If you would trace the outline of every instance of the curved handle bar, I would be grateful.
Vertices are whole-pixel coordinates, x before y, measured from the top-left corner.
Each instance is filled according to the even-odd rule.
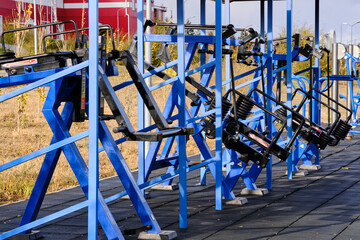
[[[297,108],[297,111],[299,111],[303,106],[306,100],[311,98],[315,100],[317,102],[326,106],[331,110],[336,113],[337,116],[334,122],[330,128],[328,132],[331,133],[341,118],[341,113],[335,109],[330,106],[329,106],[317,98],[313,96],[308,92],[306,92],[303,90],[299,88],[297,89],[296,89],[294,93],[293,94],[293,99],[296,94],[296,92],[301,92],[305,94],[306,96],[302,101]],[[324,95],[324,94],[315,89],[312,89],[317,92],[318,92],[322,95]],[[329,99],[331,100],[335,102],[333,99]],[[338,104],[341,106],[344,106],[342,105]]]
[[[79,38],[77,26],[76,22],[72,20],[67,20],[65,21],[57,22],[53,23],[49,23],[35,26],[21,28],[8,30],[3,32],[1,35],[2,40],[3,52],[6,52],[5,42],[4,35],[8,33],[22,31],[33,29],[34,29],[51,26],[55,26],[67,23],[72,23],[74,26],[74,30],[76,34],[76,42],[79,46]]]
[[[48,37],[60,35],[65,34],[72,33],[76,31],[77,30],[68,30],[70,31],[66,31],[58,33],[54,33],[48,34],[43,36],[42,42],[43,44],[44,50],[46,53],[46,44],[45,39]],[[112,41],[113,49],[114,51],[115,49],[115,43],[113,31],[113,27],[109,24],[104,24],[99,26],[99,30],[105,29],[109,29],[110,31]],[[86,28],[77,29],[78,32],[87,30],[89,29],[88,27]],[[105,28],[106,27],[108,28]]]
[[[300,133],[301,128],[305,125],[305,119],[301,114],[285,105],[284,103],[278,101],[274,98],[262,91],[256,88],[253,88],[247,95],[247,96],[251,96],[253,92],[257,92],[264,95],[264,96],[282,107],[288,111],[289,111],[294,115],[298,116],[301,120],[301,121],[298,128],[297,129],[294,133],[288,144],[285,148],[287,150],[289,150],[293,144],[297,137]],[[287,123],[282,120],[280,121],[283,122],[284,122],[284,128],[280,128],[278,132],[274,138],[277,141],[280,137]],[[277,119],[278,118],[276,115],[271,112],[271,115],[273,116],[275,115]]]

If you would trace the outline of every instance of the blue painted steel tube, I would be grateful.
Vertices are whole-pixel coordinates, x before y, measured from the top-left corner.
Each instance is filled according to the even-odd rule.
[[[111,134],[105,122],[100,122],[99,134],[100,140],[110,160],[131,200],[135,209],[141,220],[144,225],[149,225],[153,226],[149,232],[160,233],[161,231],[160,227],[157,222],[151,210],[141,192],[138,186],[133,178],[133,176]]]
[[[144,74],[144,39],[143,26],[144,16],[143,12],[144,12],[143,6],[144,2],[142,1],[137,1],[137,51],[138,67],[141,73]],[[145,179],[145,142],[139,140],[138,145],[138,181],[137,179],[138,184],[144,183]],[[145,112],[145,108],[144,103],[139,93],[138,95],[138,129],[143,129],[145,126],[145,118],[144,120]],[[144,195],[144,190],[143,193]]]
[[[315,0],[315,48],[319,50],[320,30],[320,25],[319,27],[320,21],[319,17],[320,13],[320,2],[319,0]],[[320,70],[319,59],[315,57],[315,66],[314,71],[315,75],[314,80],[316,90],[317,88],[318,90],[320,86],[319,82],[320,74]],[[319,106],[319,102],[315,101],[312,101],[315,106],[313,106],[314,115],[313,120],[314,118],[317,124],[321,124],[321,107]],[[318,151],[315,155],[315,165],[319,165],[320,163],[319,164],[320,158],[319,153]]]
[[[292,44],[290,44],[292,41],[292,4],[293,6],[292,0],[287,0],[287,54],[287,105],[290,109],[292,106],[292,54],[291,56],[292,48]],[[292,179],[293,175],[292,173],[293,157],[292,151],[291,151],[289,156],[287,159],[287,165],[288,179]],[[287,119],[287,137],[289,140],[292,136],[292,116],[291,112],[288,112]]]
[[[60,78],[71,74],[79,70],[87,67],[89,63],[88,61],[84,61],[84,62],[68,68],[64,70],[44,78],[33,83],[27,85],[23,87],[17,89],[8,93],[4,94],[0,96],[0,103],[14,97],[24,93],[42,86],[47,84]]]
[[[89,190],[88,196],[89,200],[88,211],[88,239],[97,239],[98,233],[98,187],[99,183],[98,165],[98,95],[99,97],[98,88],[98,17],[98,0],[89,0],[89,12],[88,16],[89,26],[89,179]]]
[[[61,68],[45,70],[40,72],[35,72],[24,75],[27,77],[25,78],[23,74],[19,75],[10,76],[2,77],[0,79],[0,88],[15,86],[32,83],[38,81],[38,80],[54,74],[68,68],[69,67],[65,67]]]
[[[260,34],[262,39],[265,39],[265,0],[261,0],[260,3]],[[261,45],[261,52],[265,52],[265,44]],[[268,181],[267,179],[267,189],[270,185],[271,188],[271,181]],[[256,187],[256,185],[254,184],[247,184],[248,185],[253,187],[254,190]],[[267,178],[271,178],[272,177],[267,174]],[[243,178],[245,179],[243,180],[247,179],[249,178]],[[246,183],[244,180],[245,183],[245,185]]]
[[[156,74],[157,73],[161,72],[174,66],[177,65],[177,60],[175,60],[171,62],[163,65],[154,69],[143,74],[143,77],[144,79],[152,76]],[[132,79],[129,80],[124,82],[123,82],[113,87],[114,91],[117,91],[128,86],[132,85],[133,83]]]
[[[185,43],[184,10],[184,0],[177,0],[177,32],[178,40],[177,44],[178,64],[178,101],[179,123],[180,127],[186,127],[185,104]],[[179,210],[179,222],[180,228],[187,228],[187,178],[186,169],[187,165],[186,148],[186,136],[177,136],[177,140],[179,149]]]
[[[87,199],[86,201],[79,203],[67,208],[39,219],[17,228],[1,234],[0,236],[0,240],[2,240],[20,233],[33,228],[41,225],[69,214],[84,208],[89,204]],[[143,189],[147,189],[152,187],[156,185],[161,181],[165,181],[170,178],[178,177],[179,173],[179,169],[174,171],[166,174],[139,185],[139,188]],[[123,192],[113,195],[105,199],[105,204],[116,200],[128,194],[124,190]],[[187,169],[187,172],[189,172],[202,167],[212,162],[214,159],[209,159],[199,164],[192,166]]]
[[[230,4],[230,0],[225,0],[225,25],[229,25],[230,23],[231,17]],[[226,55],[225,58],[225,79],[228,80],[230,79],[230,61],[232,61],[232,57],[230,55]],[[230,160],[230,156],[228,152],[229,151],[225,151],[223,157],[223,161],[225,161]],[[226,174],[228,174],[230,172],[231,168],[231,164],[227,164],[226,167]],[[226,84],[226,90],[227,92],[230,88],[230,83]],[[226,45],[228,46],[225,46],[226,49],[230,49],[230,46]]]
[[[315,49],[319,49],[320,34],[319,17],[319,0],[315,0]],[[320,72],[319,65],[319,59],[315,57],[314,68],[313,73],[314,71],[314,82],[315,88],[319,90],[319,76]],[[313,107],[313,118],[316,124],[317,122],[317,124],[321,123],[320,113],[319,111],[320,109],[319,104],[317,101],[313,101],[314,106]]]
[[[45,156],[34,186],[28,201],[21,220],[20,225],[21,226],[30,222],[34,221],[37,217],[42,204],[50,182],[57,164],[59,158],[61,153],[61,149],[57,149],[54,151],[48,152]],[[57,91],[54,89],[57,89],[56,85],[60,80],[51,83],[50,87],[49,92],[44,105],[42,112],[44,113],[54,108],[54,104],[56,100],[55,96]],[[64,106],[62,111],[61,116],[65,124],[67,129],[70,129],[72,122],[73,103],[67,102]],[[49,147],[53,146],[53,143],[59,143],[63,141],[57,141],[56,136],[53,136]],[[69,139],[68,137],[65,141]]]
[[[230,55],[226,55],[225,58],[225,78],[226,80],[230,79],[230,63],[231,57]],[[229,25],[230,23],[230,0],[225,0],[225,25]],[[230,83],[226,85],[226,92],[230,87]],[[225,46],[226,49],[230,49],[230,46]]]
[[[266,90],[264,89],[268,95],[272,95],[273,77],[273,69],[272,65],[273,63],[272,59],[273,41],[273,0],[268,0],[267,13],[268,11],[268,20],[267,25],[268,23],[267,42],[267,52],[268,56],[267,63],[267,81]],[[267,165],[266,178],[266,185],[268,189],[272,189],[272,156],[269,156],[269,161]],[[268,121],[267,125],[270,133],[269,136],[271,139],[272,128],[272,118],[269,114],[267,120]],[[268,109],[271,110],[271,104],[272,104],[270,99],[267,99],[267,103],[266,104]]]
[[[215,206],[216,210],[222,210],[222,183],[223,179],[222,170],[222,106],[221,108],[222,102],[222,4],[221,0],[216,0],[215,9],[216,9],[215,18],[216,19],[215,23],[216,27],[215,32],[215,50],[216,62],[215,64],[216,68],[215,79],[215,83],[216,87],[215,92],[216,119],[215,123],[216,129],[216,138],[215,142],[216,148],[215,156],[216,170],[215,176],[216,180],[215,200],[216,202]]]
[[[201,0],[200,3],[200,24],[205,25],[206,23],[206,0]],[[205,54],[201,54],[200,57],[200,65],[202,65],[206,63],[206,56]],[[204,30],[200,30],[201,35],[206,35],[206,31]],[[204,71],[201,72],[201,76],[202,78],[203,74]],[[202,45],[201,48],[204,49],[204,45]]]
[[[42,155],[62,147],[70,143],[72,143],[87,137],[88,135],[88,131],[83,132],[71,137],[58,142],[53,143],[48,146],[21,157],[9,162],[2,165],[0,165],[0,172],[16,166],[18,165],[26,162]]]
[[[200,0],[200,24],[205,25],[206,23],[206,0]],[[202,167],[200,170],[200,184],[202,185],[206,185],[206,175],[207,171],[206,167]],[[205,64],[206,64],[206,56],[205,54],[201,54],[200,59],[200,64],[201,66]],[[201,35],[206,35],[206,31],[204,30],[200,30]],[[202,114],[205,110],[204,106],[203,107],[202,105],[200,110]],[[201,71],[201,80],[203,76],[205,71],[206,70]],[[201,155],[200,159],[203,160],[204,160],[204,158],[202,154]],[[201,47],[203,50],[205,47],[204,43]]]

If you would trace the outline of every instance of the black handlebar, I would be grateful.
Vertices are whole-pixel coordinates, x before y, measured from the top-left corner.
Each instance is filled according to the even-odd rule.
[[[6,52],[5,42],[4,35],[8,33],[27,30],[40,28],[45,27],[54,26],[63,24],[67,23],[71,23],[74,25],[74,29],[76,36],[76,43],[79,47],[80,43],[77,26],[76,22],[72,20],[67,20],[65,21],[58,22],[52,23],[50,23],[39,25],[28,27],[13,29],[5,31],[1,34],[3,50],[3,52]]]

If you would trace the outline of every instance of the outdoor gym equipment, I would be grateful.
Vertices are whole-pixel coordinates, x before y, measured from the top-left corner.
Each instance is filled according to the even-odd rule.
[[[210,170],[215,178],[215,165],[211,162],[214,156],[201,133],[204,130],[214,137],[215,129],[210,123],[211,128],[205,129],[207,125],[197,121],[207,115],[211,115],[215,104],[215,95],[213,90],[208,87],[210,80],[215,68],[212,64],[215,60],[214,52],[207,47],[213,43],[213,36],[186,36],[188,43],[186,51],[186,66],[188,69],[199,44],[207,44],[206,50],[199,49],[200,54],[206,53],[210,54],[208,64],[192,70],[188,70],[189,74],[186,74],[185,81],[195,87],[196,92],[192,92],[186,88],[186,94],[191,100],[191,105],[189,110],[186,115],[188,126],[194,128],[194,133],[192,135],[205,161],[195,163],[189,162],[187,163],[190,169],[196,169],[208,165]],[[151,143],[150,148],[145,160],[145,181],[150,177],[150,173],[158,168],[168,167],[167,174],[171,174],[178,167],[178,154],[169,152],[174,142],[175,138],[168,138],[159,157],[157,156],[160,149],[160,143]],[[171,35],[165,35],[160,37],[156,36],[147,35],[146,38],[151,41],[161,41],[162,43],[156,56],[165,63],[164,67],[157,68],[149,63],[144,63],[145,68],[151,73],[162,78],[166,82],[157,85],[162,86],[167,82],[171,82],[172,77],[162,72],[166,67],[169,68],[173,66],[173,62],[170,58],[168,47],[174,40],[174,38],[168,38],[175,33],[174,28],[169,28],[167,33]],[[238,45],[244,44],[256,37],[257,33],[253,29],[249,37],[244,40],[238,39],[227,39],[232,35],[236,33],[235,28],[230,24],[222,34],[223,44]],[[164,109],[163,114],[166,119],[176,120],[176,115],[172,117],[173,108],[178,107],[177,102],[174,98],[177,94],[178,85],[173,84],[169,97]],[[224,189],[223,194],[226,199],[234,199],[235,197],[229,188],[224,184]],[[133,56],[137,54],[137,43],[135,37],[129,49]],[[200,82],[190,76],[191,74],[204,70]],[[223,110],[231,108],[231,103],[223,101]],[[207,111],[199,115],[200,105],[205,105]],[[168,185],[172,184],[173,174],[170,179],[163,184]],[[152,86],[151,89],[157,89],[157,86]],[[156,69],[161,69],[161,71],[156,71]],[[178,68],[174,67],[175,71]]]
[[[1,78],[0,87],[5,87],[24,84],[33,82],[42,77],[48,76],[50,74],[56,73],[60,69],[74,65],[79,60],[84,57],[85,51],[77,47],[81,44],[77,33],[76,36],[75,50],[71,51],[63,52],[45,53],[32,56],[16,57],[14,52],[8,52],[6,48],[4,36],[10,33],[44,27],[63,25],[63,24],[70,23],[74,25],[74,31],[78,32],[75,22],[71,20],[67,21],[52,23],[30,27],[4,31],[1,36],[2,38],[2,43],[3,51],[0,55],[0,63],[1,69],[5,70],[8,76]],[[29,74],[25,79],[24,74]],[[34,75],[37,72],[42,72]]]
[[[259,166],[262,167],[266,167],[270,154],[273,154],[280,159],[284,161],[287,159],[290,149],[298,134],[299,130],[296,129],[293,137],[284,148],[278,145],[277,143],[286,126],[285,121],[272,112],[267,109],[266,105],[267,97],[277,105],[282,105],[286,110],[286,106],[271,97],[260,90],[255,88],[250,91],[246,96],[235,90],[235,84],[233,64],[231,60],[230,64],[231,74],[231,84],[232,86],[223,97],[223,137],[223,141],[226,148],[234,150],[240,154],[239,159],[247,164],[251,160]],[[267,116],[269,115],[282,123],[272,140],[266,137],[268,133],[266,126],[263,133],[251,128],[239,120],[246,120],[251,113],[254,107],[259,108],[253,111],[254,112],[259,115],[263,115],[265,119],[265,126],[267,123]],[[237,54],[239,62],[249,65],[246,59],[251,56],[258,56],[261,58],[263,54],[261,52],[251,51],[246,51],[244,47],[240,46]],[[253,100],[251,96],[256,92],[263,96],[263,101],[264,105],[262,105]],[[205,126],[207,126],[214,123],[215,119],[214,113],[204,118]],[[256,144],[254,147],[240,139],[240,135],[244,136],[247,139]],[[264,90],[265,80],[263,74],[263,70],[261,70],[262,86]],[[205,130],[206,136],[212,138],[211,131]],[[233,100],[232,105],[229,101],[228,98],[230,94]],[[302,127],[305,121],[303,121],[298,128]],[[263,69],[262,59],[260,68]],[[208,110],[213,109],[211,104]],[[205,127],[204,129],[209,129],[209,127]],[[230,51],[229,55],[233,55]],[[229,114],[230,107],[231,109]]]
[[[150,91],[138,69],[134,60],[129,51],[126,50],[119,52],[119,59],[121,59],[126,67],[138,91],[149,111],[159,131],[155,132],[135,132],[131,125],[129,121],[125,121],[122,111],[113,107],[115,104],[110,98],[110,93],[106,92],[106,89],[102,89],[104,84],[100,81],[100,88],[104,94],[105,98],[106,99],[113,114],[119,125],[119,127],[116,127],[112,130],[116,133],[120,132],[124,134],[127,140],[138,141],[161,141],[162,139],[179,135],[189,135],[193,133],[193,129],[189,128],[169,127],[168,122],[163,116]],[[117,113],[122,113],[120,115]]]
[[[73,63],[76,68],[75,74],[69,76],[65,67],[66,72],[59,78],[55,76],[46,82],[50,88],[43,109],[43,113],[54,135],[50,146],[33,154],[27,155],[0,166],[0,172],[30,160],[35,157],[46,154],[43,163],[21,221],[20,227],[11,231],[17,233],[26,232],[37,226],[36,223],[50,220],[64,215],[71,211],[66,209],[37,221],[37,217],[50,181],[58,161],[61,152],[63,152],[80,184],[86,196],[89,194],[88,189],[87,166],[74,142],[87,136],[87,131],[74,136],[69,133],[70,128],[75,119],[73,115],[77,111],[76,104],[78,96],[84,97],[85,114],[81,116],[83,122],[88,114],[88,96],[81,96],[83,83],[87,84],[86,78],[87,74],[83,66],[86,61],[87,49],[82,48],[84,55],[82,59],[76,58]],[[99,190],[99,222],[102,226],[106,235],[110,239],[124,239],[123,235],[130,234],[146,230],[152,233],[160,233],[161,229],[142,194],[105,122],[100,120],[99,129],[99,139],[103,145],[100,151],[106,152],[112,164],[126,191],[109,198],[113,200],[128,194],[143,224],[140,229],[131,229],[121,232],[106,203],[111,200],[103,198]],[[105,43],[104,38],[101,38],[99,60],[100,68],[99,86],[114,115],[106,120],[114,118],[120,123],[125,123],[130,137],[144,138],[154,140],[171,135],[182,134],[184,129],[167,128],[158,134],[138,133],[131,131],[131,125],[114,91],[103,69],[115,68],[112,59],[106,58]],[[16,75],[17,79],[26,78],[30,75],[38,78],[21,90],[1,96],[1,101],[44,85],[44,81],[40,79],[42,75],[42,70],[29,73]],[[61,103],[65,104],[60,116],[59,109]],[[79,41],[78,46],[86,46],[86,42]],[[154,102],[149,101],[154,108]],[[111,74],[117,71],[112,69]],[[51,52],[44,55],[52,55]],[[15,60],[10,59],[11,63]],[[85,83],[83,78],[85,75]]]
[[[174,120],[179,119],[179,126],[184,127],[184,122],[185,114],[187,118],[186,124],[194,127],[194,135],[198,144],[204,147],[204,155],[205,161],[198,165],[206,166],[208,163],[210,168],[216,169],[216,193],[220,198],[216,198],[216,209],[221,210],[221,190],[225,196],[230,193],[230,186],[225,182],[223,187],[217,183],[222,180],[221,171],[222,159],[226,159],[221,156],[221,139],[216,138],[216,152],[215,157],[210,150],[206,151],[205,147],[207,147],[206,142],[200,142],[201,134],[195,134],[200,132],[201,127],[197,128],[200,125],[197,121],[215,112],[216,135],[221,134],[221,130],[219,118],[221,118],[220,103],[221,96],[217,93],[221,92],[221,47],[222,47],[221,30],[222,26],[221,21],[221,1],[216,0],[216,24],[215,37],[203,36],[185,36],[184,33],[185,26],[184,21],[184,1],[177,1],[178,11],[178,36],[166,36],[158,41],[177,45],[178,49],[178,62],[173,61],[160,68],[153,69],[152,72],[160,73],[165,69],[177,65],[178,73],[177,79],[171,78],[160,84],[164,85],[172,82],[174,86],[171,91],[172,95],[167,103],[168,108],[164,114],[165,120]],[[207,77],[213,73],[216,65],[216,73],[216,87],[210,88],[212,90],[216,88],[215,107],[206,113],[199,114],[199,107],[193,104],[191,111],[185,111],[184,97],[185,99],[185,75],[190,75],[195,72],[203,71],[203,76],[207,74]],[[186,166],[186,160],[185,136],[178,136],[179,142],[177,147],[179,150],[178,156],[174,156],[173,160],[178,161],[179,165],[178,171],[169,171],[166,175],[172,178],[180,174],[180,205],[179,209],[180,221],[180,228],[186,228],[186,172],[195,169],[190,166]],[[270,95],[270,88],[272,87],[273,73],[277,73],[272,69],[273,57],[271,53],[272,45],[273,25],[272,21],[273,11],[273,0],[267,0],[268,12],[268,51],[269,55],[263,57],[268,57],[270,61],[264,61],[267,68],[269,83],[263,91]],[[184,54],[190,54],[197,49],[196,43],[212,45],[215,43],[214,50],[204,51],[210,53],[209,62],[193,70],[188,70],[191,57]],[[97,169],[96,162],[96,158],[90,158],[89,165],[94,166],[93,170],[89,174],[89,186],[94,191],[90,191],[89,206],[93,206],[98,204],[97,193],[97,178],[96,174]],[[144,77],[152,74],[143,74],[143,41],[156,41],[156,36],[143,36],[139,30],[139,49],[137,59],[139,63],[139,71]],[[89,238],[96,238],[97,234],[97,225],[96,212],[89,210]],[[71,66],[69,71],[73,71],[88,67],[92,70],[98,68],[98,59],[92,55],[90,63],[86,61],[72,67]],[[287,69],[288,92],[290,92],[289,82],[291,81],[291,54],[289,48],[286,60],[287,64],[281,67],[282,70]],[[291,18],[292,8],[292,1],[287,0],[287,13],[288,39],[290,38],[292,22]],[[99,102],[96,98],[96,94],[88,96],[90,103],[90,120],[98,118],[97,114],[91,114],[91,110],[98,109],[94,106]],[[264,39],[265,36],[265,1],[261,1],[261,34]],[[316,1],[315,8],[316,12],[315,21],[315,43],[319,35],[319,1]],[[97,143],[98,132],[95,124],[92,124],[89,132],[93,134],[89,141],[91,147],[91,143]],[[143,17],[143,3],[139,0],[137,4],[138,19],[138,23],[142,25]],[[254,163],[249,173],[252,179],[256,179],[257,175],[261,170],[256,170],[255,168],[260,169]],[[94,1],[89,1],[89,15],[93,16],[96,21],[96,15],[97,9],[94,9]],[[247,84],[255,83],[252,86],[256,85],[259,81],[260,73],[259,75],[260,67],[251,72],[258,75]],[[205,20],[205,0],[201,0],[202,7],[201,18]],[[89,149],[89,155],[92,157],[98,154],[98,148]],[[96,78],[95,82],[89,83],[89,88],[98,89],[98,82]],[[267,180],[271,179],[271,164],[268,163]],[[178,107],[179,111],[179,116],[172,115],[173,107]],[[241,172],[242,177],[245,172],[243,167],[234,165],[233,169],[237,167]],[[141,187],[148,187],[156,182],[149,181],[151,183],[142,183]],[[239,44],[235,39],[227,39],[226,42],[231,43]],[[229,6],[230,1],[225,1],[227,8],[227,17],[230,11]],[[200,83],[207,87],[205,76]],[[288,169],[291,173],[291,159],[289,159]],[[228,78],[222,83],[225,85],[231,82]],[[113,87],[118,89],[129,83],[128,83]],[[167,143],[174,139],[172,136],[166,139]],[[95,53],[99,50],[95,48],[89,48]],[[160,86],[150,86],[150,91]],[[238,79],[246,75],[242,74],[234,78]],[[74,205],[68,212],[79,207]],[[169,153],[165,152],[163,156],[169,157]],[[188,51],[184,51],[186,41]],[[167,178],[157,179],[157,183]],[[37,84],[49,81],[49,78]],[[314,111],[314,115],[319,116],[318,112]],[[288,104],[292,100],[288,96]],[[200,98],[196,99],[192,102],[200,101]],[[125,141],[125,138],[115,142]],[[291,127],[288,132],[291,136]],[[96,38],[95,33],[91,39]],[[253,122],[254,125],[259,124],[258,122]],[[266,108],[271,108],[268,103]],[[56,75],[51,77],[53,78],[60,76]],[[205,94],[199,92],[199,96]],[[87,203],[85,203],[81,206],[85,207]],[[207,101],[211,98],[207,96]],[[92,122],[97,124],[97,120]],[[139,175],[143,174],[139,170]],[[227,179],[231,178],[228,174]],[[141,104],[139,104],[139,109],[141,108]],[[37,86],[33,84],[31,87]],[[157,160],[161,160],[160,156]],[[143,26],[138,26],[139,29]],[[142,167],[139,164],[139,169]],[[258,101],[256,97],[253,98]],[[192,118],[194,116],[199,118]],[[177,167],[176,163],[174,166]]]
[[[323,150],[328,145],[333,146],[337,145],[340,140],[344,140],[346,136],[349,132],[352,126],[348,124],[351,118],[351,110],[331,98],[313,87],[314,85],[312,67],[312,55],[316,52],[316,57],[321,58],[323,54],[315,50],[307,43],[304,48],[300,48],[300,53],[309,59],[310,78],[309,79],[309,91],[307,92],[301,88],[297,88],[293,94],[293,100],[298,92],[302,93],[303,97],[301,101],[295,108],[298,113],[308,101],[309,105],[309,120],[306,120],[305,123],[306,130],[302,130],[300,134],[303,139],[309,143],[313,143],[317,148]],[[312,115],[313,101],[319,103],[328,108],[328,112],[332,111],[336,113],[337,117],[332,124],[326,129],[317,124],[313,122]],[[350,113],[348,118],[342,121],[340,112],[330,106],[330,101],[337,105],[341,107]],[[299,119],[297,119],[297,116],[293,116],[293,120],[292,125],[296,128],[298,124]],[[315,97],[320,95],[328,100],[328,104],[322,101],[317,97]],[[285,117],[286,115],[283,109],[279,109],[278,113]]]
[[[339,43],[340,48],[342,48],[343,52],[339,54],[338,58],[344,58],[346,61],[347,76],[331,76],[330,78],[335,80],[339,79],[340,80],[347,80],[348,82],[349,93],[350,103],[350,107],[352,111],[352,119],[351,126],[360,126],[359,121],[358,113],[359,105],[360,93],[354,94],[354,80],[356,80],[358,86],[360,86],[358,69],[356,67],[359,62],[360,64],[360,48],[357,46],[348,46],[348,48],[352,47],[352,55],[346,48],[346,47]],[[347,97],[340,95],[340,99],[341,98],[347,99]],[[355,129],[354,133],[359,133]]]

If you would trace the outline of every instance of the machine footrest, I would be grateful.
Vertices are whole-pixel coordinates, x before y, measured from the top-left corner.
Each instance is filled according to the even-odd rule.
[[[123,127],[115,127],[113,130],[114,133],[122,132],[124,133],[126,138],[131,141],[160,141],[165,138],[177,136],[181,135],[185,135],[189,136],[189,135],[193,134],[193,128],[189,128],[185,127],[181,128],[169,128],[156,132],[136,132],[130,133],[132,132],[127,132],[127,128]]]

